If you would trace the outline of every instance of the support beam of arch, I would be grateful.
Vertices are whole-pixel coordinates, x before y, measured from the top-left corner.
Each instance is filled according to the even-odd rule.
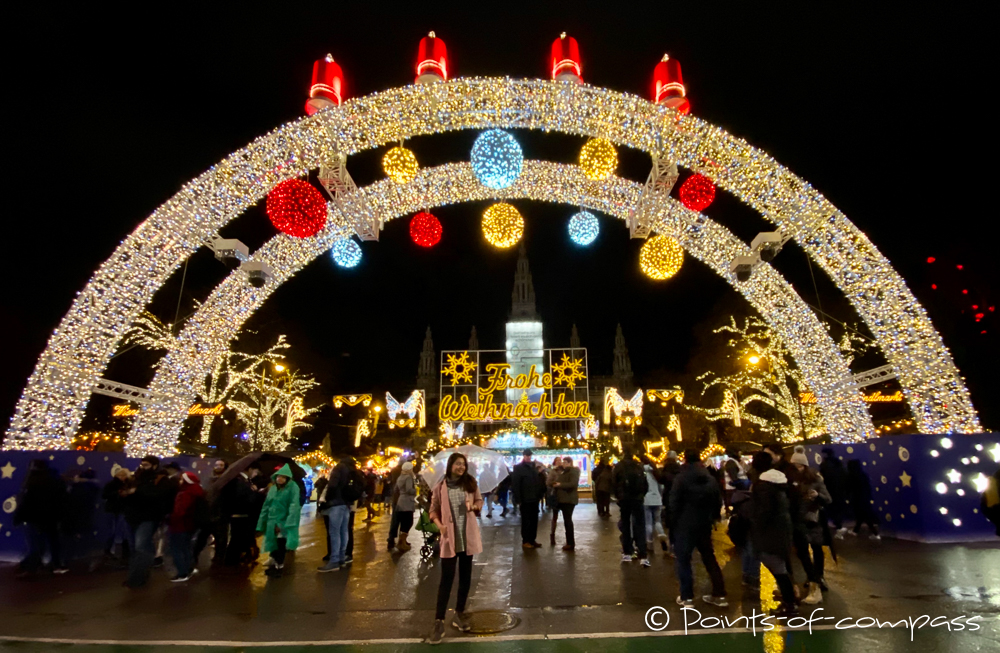
[[[754,306],[788,347],[818,400],[820,413],[832,437],[840,442],[861,439],[873,433],[871,420],[846,362],[812,311],[773,268],[763,265],[749,282],[739,284],[728,270],[733,256],[748,254],[748,246],[717,223],[670,200],[659,208],[653,230],[676,237],[690,254],[722,276]],[[179,348],[165,355],[150,389],[172,393],[174,398],[167,405],[143,408],[128,439],[130,454],[170,454],[200,383],[252,313],[282,284],[350,231],[346,217],[331,209],[333,220],[316,238],[298,241],[279,234],[255,253],[253,258],[266,263],[275,271],[276,279],[261,289],[252,289],[238,270],[220,284],[179,336]],[[387,220],[410,214],[421,209],[455,203],[499,198],[511,200],[522,199],[560,203],[590,208],[624,220],[639,200],[641,185],[617,177],[598,182],[590,181],[578,167],[528,160],[518,181],[500,194],[479,184],[469,164],[451,164],[422,171],[412,183],[400,186],[384,180],[361,190],[365,200]]]
[[[206,239],[259,200],[278,182],[306,173],[335,152],[347,155],[412,136],[464,129],[526,128],[600,137],[662,157],[705,174],[793,237],[843,291],[877,339],[883,354],[896,371],[921,433],[978,432],[981,427],[965,386],[942,339],[902,279],[865,235],[819,193],[763,152],[695,116],[682,116],[635,96],[594,87],[560,82],[498,78],[460,78],[437,84],[399,88],[345,102],[342,106],[290,123],[258,139],[190,182],[139,226],[94,274],[50,339],[19,401],[3,444],[4,449],[69,448],[93,389],[124,333],[166,280]]]

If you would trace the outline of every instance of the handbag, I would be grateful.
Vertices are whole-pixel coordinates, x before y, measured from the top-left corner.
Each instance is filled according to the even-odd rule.
[[[417,524],[415,528],[419,531],[431,534],[435,534],[440,532],[439,527],[431,520],[427,511],[421,511]]]

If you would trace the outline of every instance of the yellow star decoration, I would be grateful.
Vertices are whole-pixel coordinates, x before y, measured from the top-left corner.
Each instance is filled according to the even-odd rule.
[[[2,478],[13,478],[13,472],[16,471],[16,467],[15,467],[8,461],[4,467],[0,467],[0,473]]]
[[[447,354],[448,363],[446,367],[442,369],[442,373],[451,377],[451,385],[456,385],[462,380],[472,384],[472,373],[476,367],[476,363],[470,361],[467,350],[459,355]]]
[[[901,481],[903,487],[912,487],[910,483],[912,476],[908,475],[904,470],[902,474],[899,478]]]
[[[556,375],[554,381],[554,385],[565,384],[570,389],[575,389],[576,381],[585,379],[585,375],[580,369],[583,363],[582,359],[570,359],[568,355],[564,353],[560,363],[552,364],[552,370]]]

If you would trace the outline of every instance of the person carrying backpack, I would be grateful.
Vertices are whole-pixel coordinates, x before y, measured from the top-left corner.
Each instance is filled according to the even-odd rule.
[[[329,526],[330,552],[330,560],[323,566],[319,567],[317,571],[325,573],[339,570],[346,566],[345,562],[349,532],[350,505],[363,496],[364,479],[355,474],[354,461],[352,457],[346,455],[332,470],[329,481],[318,500],[320,512],[327,518]]]
[[[620,512],[619,528],[621,532],[622,556],[622,563],[631,562],[636,548],[643,567],[650,567],[645,535],[645,509],[644,502],[648,489],[645,471],[638,461],[634,459],[632,450],[627,447],[623,450],[622,460],[613,468],[613,482]],[[639,426],[636,430],[638,436]]]

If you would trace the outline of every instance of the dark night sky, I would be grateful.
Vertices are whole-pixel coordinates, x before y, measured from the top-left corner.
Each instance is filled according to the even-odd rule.
[[[903,275],[954,353],[987,427],[1000,423],[996,315],[973,324],[970,305],[997,303],[998,265],[984,235],[996,212],[976,170],[994,145],[983,70],[995,58],[986,10],[941,3],[893,8],[835,3],[824,9],[805,3],[752,8],[749,2],[685,12],[670,3],[646,3],[641,11],[620,3],[543,3],[547,10],[518,10],[511,4],[463,3],[460,12],[429,3],[312,3],[255,9],[245,3],[226,9],[205,2],[190,12],[151,3],[132,15],[84,4],[57,11],[38,3],[7,24],[6,90],[8,173],[6,212],[8,281],[0,306],[9,344],[0,391],[0,413],[9,416],[39,353],[76,293],[124,237],[182,184],[261,134],[301,115],[313,60],[331,52],[345,70],[349,95],[358,96],[411,82],[418,39],[432,29],[447,42],[454,76],[544,77],[549,44],[564,29],[580,41],[587,82],[647,97],[653,67],[665,51],[681,61],[694,113],[759,146],[820,190],[865,232]],[[517,253],[488,247],[478,225],[484,205],[467,204],[435,210],[445,226],[443,242],[427,252],[409,242],[405,219],[388,223],[379,243],[364,244],[365,260],[357,270],[342,271],[324,256],[275,293],[250,324],[266,338],[285,332],[295,347],[292,363],[322,380],[324,393],[385,387],[401,397],[412,388],[424,329],[431,325],[437,348],[463,348],[474,323],[483,348],[500,347]],[[707,317],[740,300],[728,285],[691,257],[671,282],[650,282],[637,270],[638,241],[629,241],[625,225],[604,217],[599,242],[586,250],[571,245],[564,226],[574,207],[517,203],[527,220],[526,241],[548,344],[565,345],[574,322],[591,354],[592,372],[609,372],[615,323],[622,323],[637,373],[683,369]],[[409,141],[422,165],[467,160],[474,133],[458,133]],[[526,157],[572,162],[583,139],[518,132]],[[752,212],[724,194],[705,212],[747,240],[768,226]],[[189,269],[182,314],[224,276],[225,269],[202,250]],[[274,233],[260,206],[246,213],[223,232],[256,248]],[[811,304],[816,300],[802,251],[792,245],[775,262]],[[143,384],[151,378],[148,359],[130,352],[116,359],[106,374],[115,380]],[[354,156],[347,165],[360,185],[379,178],[379,151]],[[824,309],[842,321],[858,319],[823,277],[818,283]],[[177,302],[179,274],[157,295],[152,308],[169,322]],[[622,151],[620,174],[642,182],[650,164],[643,154]]]

